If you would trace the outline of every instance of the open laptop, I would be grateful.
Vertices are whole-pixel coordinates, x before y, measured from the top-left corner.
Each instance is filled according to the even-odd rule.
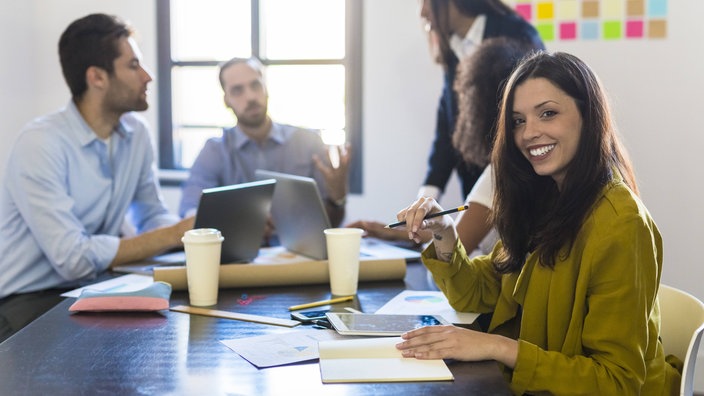
[[[197,211],[194,228],[217,228],[224,237],[221,254],[221,263],[247,263],[252,262],[259,252],[271,206],[276,181],[271,179],[207,189],[203,190]],[[113,268],[117,272],[140,273],[151,273],[154,266],[173,266],[185,264],[185,254],[182,250],[158,256],[142,262],[129,264]]]
[[[271,216],[274,223],[280,244],[290,251],[319,260],[327,259],[327,253],[326,242],[323,230],[331,226],[325,207],[314,179],[306,177],[264,170],[255,170],[255,177],[260,180],[269,179],[276,179],[276,186],[272,202]],[[360,249],[362,256],[381,258],[403,258],[409,260],[420,259],[420,252],[395,246],[375,238],[363,238]]]

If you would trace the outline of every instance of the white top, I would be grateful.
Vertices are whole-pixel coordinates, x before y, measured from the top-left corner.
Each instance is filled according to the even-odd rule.
[[[482,205],[491,210],[493,202],[494,184],[492,174],[492,167],[490,163],[484,170],[468,195],[466,201],[468,203],[477,203]],[[481,241],[477,249],[470,253],[470,257],[481,255],[489,254],[498,240],[498,235],[495,229],[493,227],[486,236]]]
[[[486,22],[486,15],[483,14],[476,17],[470,28],[468,30],[464,38],[461,38],[454,33],[450,38],[449,45],[457,57],[460,60],[468,56],[480,45],[483,40]]]
[[[492,210],[494,186],[492,175],[492,169],[491,164],[487,165],[470,192],[467,197],[466,202],[476,202]]]

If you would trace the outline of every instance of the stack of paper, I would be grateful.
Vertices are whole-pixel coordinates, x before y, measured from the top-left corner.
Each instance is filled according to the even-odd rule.
[[[401,337],[386,337],[382,338],[371,338],[344,340],[320,341],[318,346],[319,352],[322,383],[368,382],[438,381],[454,380],[454,377],[443,360],[420,360],[413,358],[404,358],[395,345],[401,341]]]

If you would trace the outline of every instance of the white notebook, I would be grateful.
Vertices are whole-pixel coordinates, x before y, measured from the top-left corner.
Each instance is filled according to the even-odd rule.
[[[383,337],[341,340],[320,341],[318,345],[322,383],[380,382],[442,381],[452,381],[454,377],[443,360],[420,360],[413,358],[404,358],[394,346],[401,341],[401,337]]]

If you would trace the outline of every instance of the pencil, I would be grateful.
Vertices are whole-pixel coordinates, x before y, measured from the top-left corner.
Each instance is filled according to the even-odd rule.
[[[450,209],[439,212],[433,213],[425,216],[424,219],[428,219],[437,217],[442,216],[447,214],[451,214],[463,211],[469,208],[466,203],[465,205]],[[399,226],[406,225],[406,221],[398,222],[386,225],[385,228],[394,228]]]
[[[343,302],[349,301],[353,300],[354,296],[352,295],[350,296],[340,297],[326,300],[322,300],[304,304],[296,305],[289,307],[288,310],[291,311],[309,308],[325,305]]]

